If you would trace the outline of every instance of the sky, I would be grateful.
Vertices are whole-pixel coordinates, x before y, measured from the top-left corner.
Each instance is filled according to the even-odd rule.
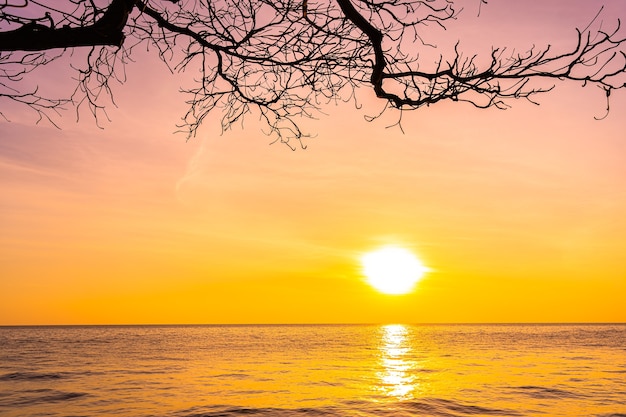
[[[319,119],[303,123],[312,134],[306,148],[294,151],[264,135],[260,124],[252,118],[222,134],[217,113],[207,120],[194,139],[174,132],[185,109],[181,75],[172,74],[153,56],[140,51],[127,70],[127,83],[114,87],[116,106],[108,107],[109,121],[95,122],[83,113],[77,123],[74,111],[63,112],[56,129],[20,107],[7,110],[8,121],[0,121],[0,325],[45,324],[307,323],[583,322],[625,322],[626,266],[626,91],[613,91],[610,114],[600,122],[607,104],[602,90],[560,83],[553,92],[538,98],[539,106],[520,101],[507,110],[480,110],[461,103],[443,103],[403,115],[402,131],[391,114],[369,123],[363,116],[376,114],[383,104],[362,90],[362,110],[350,104],[329,105]],[[597,11],[599,3],[558,1],[482,5],[480,19],[474,19],[476,7],[463,10],[469,17],[459,29],[466,40],[522,47],[547,40],[557,48],[572,42],[575,27],[585,27]],[[359,260],[364,254],[389,244],[412,250],[429,270],[411,294],[384,295],[367,285]],[[626,12],[620,1],[606,1],[605,28]],[[62,87],[67,67],[42,74],[40,82]]]

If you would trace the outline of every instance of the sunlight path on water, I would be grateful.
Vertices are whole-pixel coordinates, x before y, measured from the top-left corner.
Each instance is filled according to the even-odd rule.
[[[379,373],[382,384],[381,383],[380,390],[390,397],[394,397],[400,400],[405,400],[413,398],[413,392],[416,388],[417,381],[414,375],[409,372],[415,367],[415,363],[406,356],[412,351],[406,337],[407,331],[406,327],[402,325],[386,325],[381,328],[382,335],[381,346],[381,360],[383,369]]]

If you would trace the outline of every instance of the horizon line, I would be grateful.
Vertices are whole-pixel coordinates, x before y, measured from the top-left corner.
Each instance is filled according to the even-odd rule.
[[[399,322],[361,323],[357,322],[333,323],[324,322],[316,323],[205,323],[90,323],[58,324],[0,324],[0,328],[21,327],[236,327],[291,326],[380,326],[393,325],[416,326],[470,326],[474,325],[479,326],[503,326],[544,325],[548,326],[569,325],[626,325],[626,321],[619,322],[583,322],[573,321],[571,322],[428,322],[406,323]]]

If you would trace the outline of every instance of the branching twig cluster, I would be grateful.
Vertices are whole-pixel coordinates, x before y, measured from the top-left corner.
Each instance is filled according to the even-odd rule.
[[[0,5],[0,97],[27,105],[43,117],[71,102],[78,108],[86,106],[96,118],[105,117],[104,106],[112,97],[111,80],[124,81],[124,65],[137,45],[150,44],[172,71],[198,71],[195,85],[184,89],[189,107],[180,128],[193,137],[206,117],[218,108],[222,111],[222,128],[227,129],[251,113],[260,117],[279,141],[301,140],[304,135],[297,124],[300,117],[313,118],[331,101],[353,101],[358,88],[369,87],[392,108],[403,110],[415,109],[444,100],[463,101],[478,107],[507,108],[510,100],[525,99],[535,103],[534,96],[552,89],[552,82],[567,80],[601,87],[609,99],[611,91],[625,87],[626,61],[625,40],[618,19],[611,31],[589,29],[600,20],[598,15],[587,28],[578,31],[575,45],[570,50],[530,47],[524,54],[494,47],[488,57],[463,54],[461,41],[450,52],[429,63],[420,57],[420,48],[438,52],[436,43],[424,37],[425,29],[442,29],[459,14],[452,0],[160,0],[68,0],[64,3],[39,0],[4,0]],[[69,99],[46,100],[35,87],[24,93],[23,82],[34,68],[44,66],[77,48],[88,47],[83,63],[76,67],[78,86]]]

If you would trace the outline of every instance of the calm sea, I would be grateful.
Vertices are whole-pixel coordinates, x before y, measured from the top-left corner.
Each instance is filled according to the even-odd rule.
[[[299,326],[104,326],[82,327],[0,327],[0,416],[161,416],[184,417],[283,416],[595,416],[610,417],[626,416],[626,325],[371,325],[307,325]]]

